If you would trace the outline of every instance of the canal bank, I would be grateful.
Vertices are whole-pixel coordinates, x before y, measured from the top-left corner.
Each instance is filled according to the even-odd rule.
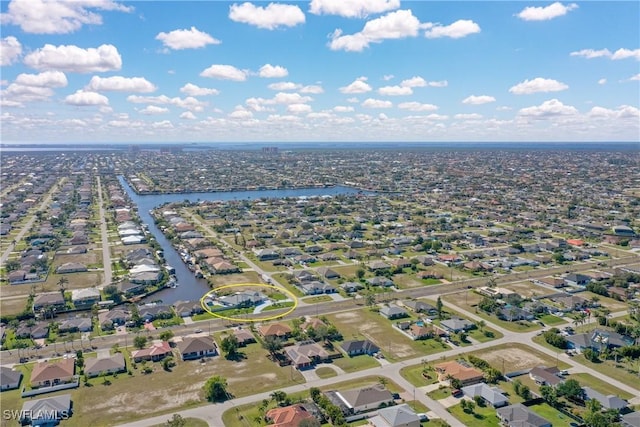
[[[206,280],[197,278],[187,267],[176,250],[171,243],[157,227],[150,211],[166,203],[187,201],[191,202],[210,201],[252,200],[262,198],[312,197],[317,196],[329,196],[360,193],[363,191],[357,189],[341,186],[326,188],[316,188],[281,190],[238,191],[232,192],[192,193],[146,195],[138,195],[132,188],[123,176],[118,176],[118,180],[137,209],[140,219],[148,228],[149,233],[153,236],[163,251],[166,263],[175,269],[175,275],[179,285],[174,288],[166,288],[145,299],[144,302],[161,300],[166,304],[171,304],[180,300],[198,300],[210,289]]]

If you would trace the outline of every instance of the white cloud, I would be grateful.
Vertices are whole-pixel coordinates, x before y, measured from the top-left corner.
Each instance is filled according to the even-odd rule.
[[[473,113],[471,114],[457,114],[453,117],[456,119],[463,120],[477,120],[482,118],[483,117],[481,114]]]
[[[312,0],[309,9],[309,13],[316,14],[337,15],[349,18],[360,18],[365,17],[371,14],[377,14],[400,8],[400,0]]]
[[[329,46],[331,50],[340,50],[360,52],[369,46],[370,43],[379,43],[387,39],[399,39],[417,36],[421,25],[418,19],[413,15],[411,10],[398,10],[376,19],[371,20],[366,23],[362,31],[351,35],[343,35],[341,28],[336,30],[330,35]]]
[[[66,97],[64,101],[66,104],[76,106],[106,106],[110,103],[107,97],[101,94],[95,92],[79,90],[73,94]]]
[[[411,111],[436,111],[439,107],[435,105],[423,103],[413,101],[411,102],[406,102],[398,104],[398,108],[403,109]]]
[[[15,83],[21,85],[27,86],[46,87],[52,88],[55,87],[66,87],[68,83],[66,76],[63,72],[57,71],[47,71],[37,74],[19,74],[16,78]]]
[[[369,98],[364,101],[363,101],[361,105],[366,108],[390,108],[394,105],[391,101],[381,100],[370,98]]]
[[[471,95],[463,100],[462,102],[463,104],[478,105],[494,102],[497,100],[494,97],[486,95],[474,96],[476,95]]]
[[[25,85],[12,83],[5,89],[1,91],[2,101],[2,105],[6,107],[23,107],[24,103],[42,101],[47,101],[50,97],[54,95],[54,91],[49,87]]]
[[[638,60],[640,60],[640,49],[631,50],[625,48],[621,48],[612,53],[612,52],[605,48],[605,49],[596,50],[592,49],[583,49],[579,51],[570,52],[570,56],[577,56],[586,58],[591,59],[603,57],[608,58],[614,60],[619,60],[631,58]]]
[[[186,111],[182,113],[181,113],[179,117],[179,118],[187,120],[194,120],[198,118],[190,111]]]
[[[640,73],[637,74],[629,78],[630,81],[640,81]]]
[[[383,78],[384,81],[388,81],[394,78],[394,75],[384,75]]]
[[[449,116],[445,115],[435,114],[430,114],[425,117],[425,118],[429,120],[433,120],[440,121],[448,120]]]
[[[0,39],[0,66],[6,66],[10,65],[18,59],[22,52],[22,48],[21,44],[16,37],[10,36]]]
[[[606,78],[602,78],[598,80],[598,84],[600,85],[603,85],[607,83],[607,79]]]
[[[592,49],[583,49],[579,51],[570,52],[570,56],[577,56],[584,57],[588,59],[603,57],[611,57],[611,52],[607,49],[596,50]]]
[[[372,89],[370,85],[366,83],[367,77],[360,77],[347,86],[339,88],[340,92],[346,94],[365,93],[371,91]]]
[[[602,119],[625,119],[640,118],[640,110],[636,107],[625,105],[620,105],[616,110],[609,109],[602,107],[596,106],[591,109],[588,114],[589,118]]]
[[[335,106],[333,109],[333,111],[341,113],[348,112],[352,112],[354,111],[354,107],[350,106]]]
[[[178,97],[170,98],[165,95],[155,96],[147,96],[131,95],[127,97],[127,101],[133,103],[137,104],[141,103],[159,105],[164,105],[168,104],[177,106],[177,107],[192,111],[199,112],[203,111],[207,103],[198,100],[192,97],[180,98]]]
[[[10,24],[19,26],[25,33],[44,34],[67,34],[78,30],[84,25],[102,25],[102,16],[90,9],[109,11],[130,12],[134,9],[111,0],[13,0],[8,5],[7,12],[0,15],[0,21],[3,25]]]
[[[360,100],[356,97],[349,97],[351,98],[347,98],[346,101],[350,103],[358,103],[359,101]]]
[[[428,86],[433,87],[447,87],[448,85],[448,81],[444,80],[442,81],[431,81],[427,83]]]
[[[275,114],[267,116],[267,121],[272,122],[298,122],[301,120],[300,117],[292,115],[284,115]]]
[[[283,67],[278,65],[274,66],[270,64],[265,64],[260,68],[259,72],[259,76],[265,78],[282,78],[288,76],[288,70]]]
[[[187,83],[182,87],[180,88],[180,92],[186,94],[190,96],[199,96],[218,95],[219,93],[218,89],[208,88],[203,88],[198,86],[191,83]]]
[[[459,20],[447,26],[443,26],[439,24],[428,24],[430,28],[425,33],[425,37],[430,38],[436,38],[447,37],[456,39],[465,37],[469,35],[482,32],[480,26],[472,20]]]
[[[98,76],[94,76],[84,90],[97,92],[104,91],[132,92],[141,93],[147,93],[155,91],[157,87],[143,77],[136,77],[130,78],[119,76],[115,76],[104,78]]]
[[[298,103],[294,104],[291,104],[287,106],[287,112],[294,114],[310,113],[312,111],[312,107],[310,105],[302,103]]]
[[[305,22],[305,16],[301,9],[295,5],[291,5],[272,3],[265,7],[256,6],[249,2],[246,2],[240,5],[234,4],[230,7],[229,18],[234,21],[244,23],[265,29],[272,30],[282,26],[292,27]]]
[[[121,70],[122,64],[122,59],[116,47],[112,45],[102,45],[97,48],[93,48],[83,49],[74,45],[66,45],[54,46],[50,44],[45,44],[45,46],[25,56],[24,60],[24,64],[35,69],[56,70],[80,73],[101,72]]]
[[[301,93],[310,94],[320,94],[324,92],[324,89],[319,85],[309,85],[302,87],[300,90]]]
[[[235,110],[228,115],[229,118],[236,119],[250,119],[254,116],[252,112],[247,110],[243,107],[241,106],[237,106]]]
[[[172,123],[168,120],[162,120],[164,121],[153,122],[151,125],[152,128],[157,129],[171,129],[174,127]]]
[[[247,72],[230,65],[226,65],[214,64],[209,67],[200,73],[200,76],[205,77],[228,80],[237,81],[245,81],[247,77]]]
[[[623,48],[622,48],[615,51],[610,59],[617,60],[631,58],[633,58],[637,60],[640,60],[640,49],[631,50]]]
[[[396,86],[386,86],[378,89],[378,94],[386,96],[398,96],[411,95],[413,92],[411,87]]]
[[[312,101],[312,98],[308,96],[302,96],[298,93],[294,93],[278,92],[271,101],[276,104],[285,104],[306,103]]]
[[[205,47],[211,44],[220,44],[221,42],[205,32],[199,31],[196,27],[192,26],[191,29],[180,29],[169,32],[170,33],[160,32],[154,39],[159,40],[167,47],[174,50],[191,49],[196,49]]]
[[[411,88],[416,87],[423,87],[427,86],[427,83],[422,77],[418,76],[414,76],[414,77],[404,80],[400,83],[400,86],[405,87]]]
[[[150,105],[146,107],[143,109],[137,111],[142,114],[149,115],[163,114],[168,112],[169,110],[168,108],[155,106],[156,105]]]
[[[291,82],[278,82],[276,83],[272,83],[267,86],[269,89],[274,90],[280,91],[295,90],[301,89],[303,85]]]
[[[527,7],[517,14],[516,16],[525,21],[540,21],[549,20],[558,17],[563,16],[568,13],[568,12],[578,8],[578,4],[572,3],[565,6],[561,2],[556,2],[545,7]]]
[[[526,80],[510,88],[509,92],[517,95],[538,93],[541,92],[553,92],[562,91],[568,89],[568,85],[553,79],[547,79],[538,77],[532,80]]]
[[[569,105],[565,105],[557,99],[552,99],[543,102],[541,105],[524,108],[520,109],[518,113],[519,116],[544,119],[545,118],[550,118],[560,116],[575,115],[579,113],[576,108]]]

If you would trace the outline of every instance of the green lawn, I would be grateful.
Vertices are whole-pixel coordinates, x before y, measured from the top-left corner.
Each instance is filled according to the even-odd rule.
[[[529,409],[551,422],[552,426],[557,427],[571,427],[571,423],[575,422],[574,420],[568,417],[546,403],[543,403],[538,405],[530,406]]]
[[[543,322],[545,325],[552,326],[568,323],[565,320],[559,317],[550,314],[546,314],[542,316],[538,319],[538,320]]]
[[[451,396],[451,389],[448,387],[441,387],[428,393],[428,396],[435,400],[440,400],[448,397]]]
[[[473,413],[468,413],[464,412],[459,404],[449,407],[448,411],[464,424],[465,426],[482,427],[500,427],[500,421],[496,414],[495,409],[488,407],[480,407],[476,406]]]
[[[303,297],[301,301],[306,302],[304,303],[311,304],[320,303],[332,301],[332,298],[328,295],[320,295],[316,296],[313,296],[304,298]]]
[[[317,367],[315,371],[319,378],[329,378],[337,376],[337,375],[336,371],[331,368],[327,367]]]
[[[376,359],[371,356],[365,355],[358,355],[360,356],[350,357],[347,356],[340,358],[332,360],[335,365],[341,368],[346,372],[354,372],[376,367],[380,366]]]
[[[425,378],[422,374],[423,370],[423,365],[415,365],[411,366],[405,367],[400,370],[401,376],[411,383],[414,387],[421,387],[427,385],[436,383],[438,381],[437,374],[433,371],[428,372],[429,378]]]
[[[184,427],[208,427],[208,423],[206,421],[196,418],[183,418],[186,423],[185,422]],[[165,424],[159,424],[154,426],[152,427],[165,427]],[[167,417],[167,421],[171,420],[172,419],[172,415],[168,416]]]
[[[639,383],[637,375],[637,371],[640,366],[640,362],[634,361],[632,367],[629,362],[625,363],[619,362],[617,368],[614,361],[609,360],[598,363],[594,363],[589,361],[581,354],[574,357],[573,360],[593,369],[600,373],[605,377],[610,377],[639,390]],[[636,371],[635,375],[627,371],[631,367]]]

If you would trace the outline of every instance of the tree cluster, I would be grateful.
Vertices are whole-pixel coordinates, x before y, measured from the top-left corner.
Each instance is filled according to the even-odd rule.
[[[547,343],[555,347],[562,349],[567,349],[567,341],[560,333],[559,328],[552,328],[542,334],[544,338]]]

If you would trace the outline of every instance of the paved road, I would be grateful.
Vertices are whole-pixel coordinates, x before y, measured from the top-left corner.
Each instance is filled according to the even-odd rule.
[[[99,212],[102,244],[103,268],[104,276],[102,285],[103,287],[111,284],[112,279],[111,256],[108,234],[107,221],[105,215],[104,202],[100,175],[97,175],[97,192],[98,196]]]

